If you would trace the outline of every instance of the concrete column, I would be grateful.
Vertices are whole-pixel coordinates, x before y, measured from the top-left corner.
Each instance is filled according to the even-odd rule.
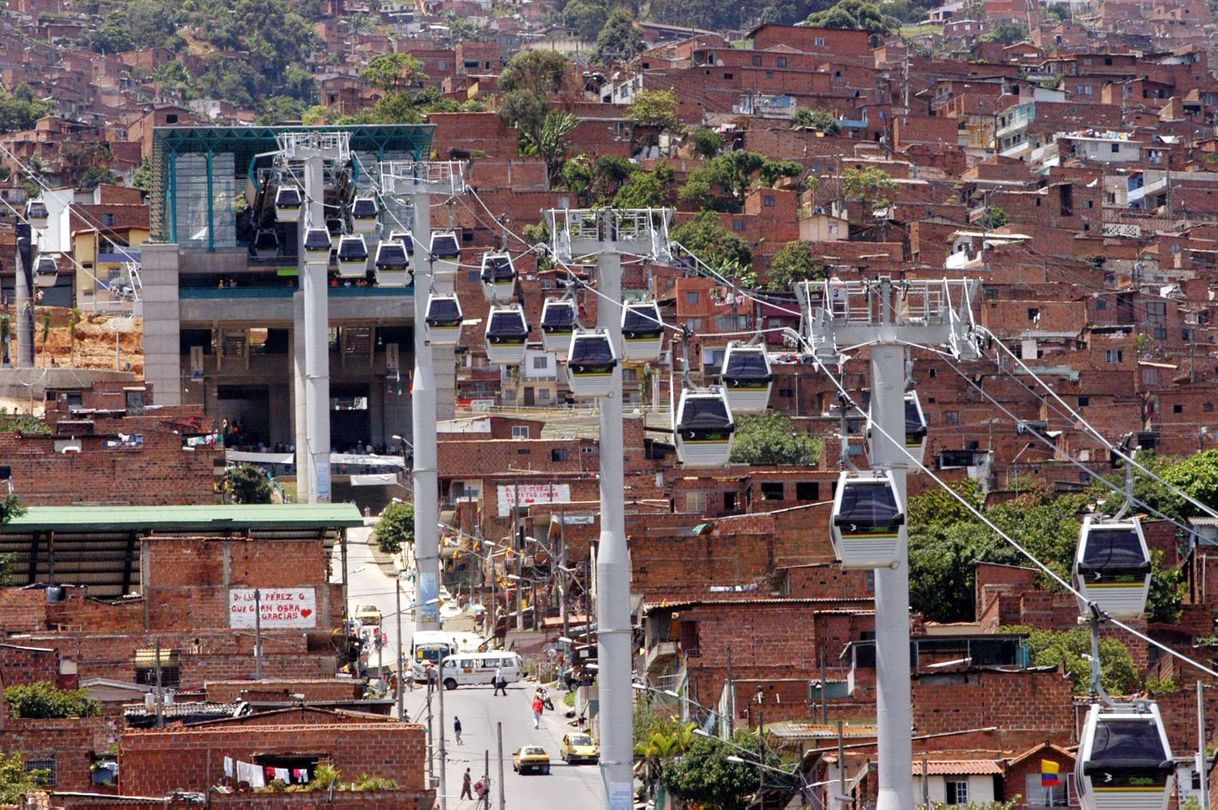
[[[415,260],[414,331],[414,369],[412,383],[413,494],[415,515],[415,537],[414,550],[418,572],[416,600],[421,606],[415,612],[415,630],[440,630],[439,605],[430,603],[438,597],[440,568],[438,523],[439,519],[436,420],[436,385],[433,364],[432,348],[426,338],[425,317],[432,276],[432,263],[429,251],[431,231],[429,193],[417,192],[413,195]]]
[[[329,503],[331,494],[330,473],[330,399],[327,274],[325,269],[309,269],[302,243],[309,221],[324,225],[324,167],[322,156],[311,156],[305,162],[304,171],[308,216],[300,219],[300,271],[303,306],[306,429],[307,433],[307,467],[304,471],[310,479],[310,503]],[[302,471],[298,463],[298,480]]]
[[[297,485],[297,501],[301,503],[311,503],[311,479],[307,472],[309,466],[305,377],[305,353],[304,341],[305,337],[303,313],[304,309],[302,292],[297,292],[293,297],[294,310],[291,349],[291,357],[293,381],[292,390],[292,403],[296,477]]]
[[[180,332],[179,284],[178,280],[179,254],[177,245],[161,243],[141,245],[141,279],[144,329],[142,338],[145,362],[144,380],[153,384],[156,403],[163,405],[181,405],[183,400],[182,393],[183,385],[190,385],[189,377],[183,378]],[[202,381],[195,381],[196,385],[202,386]]]

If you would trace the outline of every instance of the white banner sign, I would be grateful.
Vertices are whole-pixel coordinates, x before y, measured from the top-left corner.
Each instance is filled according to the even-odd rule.
[[[262,629],[312,628],[317,626],[316,595],[314,588],[263,588],[259,593],[261,624]],[[233,628],[255,628],[255,589],[229,589],[229,625]]]
[[[527,506],[535,504],[560,503],[570,503],[570,487],[566,484],[521,484],[519,485],[498,485],[497,490],[498,513],[500,517],[510,516],[512,508],[516,506]]]

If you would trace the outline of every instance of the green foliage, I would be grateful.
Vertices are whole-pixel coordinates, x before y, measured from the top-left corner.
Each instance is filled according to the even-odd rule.
[[[270,504],[272,497],[272,486],[266,473],[256,465],[248,464],[237,464],[228,468],[225,473],[224,490],[235,504]]]
[[[842,29],[863,30],[871,33],[884,35],[896,31],[900,26],[900,21],[881,10],[880,6],[867,0],[839,0],[831,8],[811,14],[804,22],[809,26]]]
[[[827,268],[823,263],[816,261],[808,244],[801,241],[788,242],[782,247],[771,262],[768,272],[768,288],[775,290],[788,290],[797,282],[827,278]]]
[[[691,132],[687,138],[694,156],[709,159],[718,155],[725,149],[725,142],[723,136],[718,132],[708,127],[699,127]]]
[[[752,753],[746,756],[774,768],[780,768],[782,763],[778,756],[767,750],[762,755],[759,738],[749,731],[739,730],[733,736],[731,745],[717,738],[696,736],[684,755],[668,764],[663,770],[660,781],[673,796],[687,803],[698,804],[710,810],[744,810],[748,805],[748,799],[758,788],[758,771],[756,764],[732,762],[727,758],[740,756],[740,747]]]
[[[662,131],[678,129],[680,122],[676,113],[679,101],[673,90],[643,90],[634,96],[634,100],[626,109],[626,117],[639,126],[654,127]]]
[[[395,780],[365,773],[361,773],[354,783],[354,789],[358,791],[376,791],[395,790],[398,786]]]
[[[20,718],[43,719],[101,716],[101,703],[90,698],[86,690],[62,690],[57,688],[50,682],[40,681],[27,684],[18,684],[4,688],[4,697],[11,716]]]
[[[1025,26],[1010,22],[1001,22],[982,34],[980,38],[981,42],[997,42],[1007,46],[1028,40],[1028,31]]]
[[[550,110],[544,119],[541,128],[535,133],[522,131],[522,150],[524,154],[540,156],[545,163],[549,180],[553,182],[560,170],[569,147],[568,137],[578,123],[573,114],[559,110]]]
[[[424,75],[422,62],[411,54],[406,52],[388,52],[372,58],[361,74],[362,78],[375,88],[387,93],[394,93],[417,85]]]
[[[597,35],[595,49],[592,55],[593,62],[606,65],[628,61],[644,50],[646,46],[640,32],[634,26],[632,15],[624,9],[618,7],[611,12]]]
[[[819,108],[798,108],[792,120],[792,129],[799,130],[817,130],[829,135],[835,135],[840,133],[841,128],[835,115],[830,111]]]
[[[500,100],[499,115],[504,123],[517,129],[523,150],[527,153],[540,155],[546,164],[548,177],[551,183],[555,181],[567,148],[567,137],[577,122],[570,114],[552,109],[550,100],[562,89],[569,63],[565,56],[549,51],[527,50],[518,53],[507,63],[499,79]]]
[[[399,553],[405,545],[414,543],[414,512],[412,504],[393,500],[382,512],[374,528],[374,536],[382,553],[394,554]]]
[[[660,163],[651,171],[636,171],[621,187],[613,198],[613,205],[620,208],[640,208],[668,206],[671,202],[671,185],[675,177],[674,170],[666,163]]]
[[[812,13],[830,6],[831,0],[740,0],[736,2],[724,2],[720,0],[652,0],[649,6],[651,17],[663,22],[715,30],[747,30],[762,23],[796,24]]]
[[[993,230],[1005,226],[1009,221],[1009,216],[1005,210],[998,206],[989,206],[978,222],[984,230]]]
[[[1149,620],[1157,622],[1174,622],[1181,610],[1187,586],[1186,577],[1186,566],[1181,566],[1175,569],[1167,569],[1162,566],[1163,552],[1159,550],[1151,550],[1152,566],[1152,573],[1146,608]]]
[[[741,238],[723,226],[716,215],[710,212],[703,212],[688,222],[681,224],[672,230],[671,237],[720,273],[731,276],[735,276],[748,269],[752,259],[751,250]]]
[[[700,210],[739,211],[747,193],[758,184],[770,187],[783,177],[796,177],[803,172],[803,166],[796,161],[773,160],[758,152],[746,150],[737,150],[719,154],[708,160],[701,166],[688,173],[685,184],[679,193],[679,201]]]
[[[736,429],[731,456],[731,462],[755,465],[809,465],[817,463],[822,447],[820,438],[807,434],[797,433],[790,418],[774,410],[760,413],[735,415]]]
[[[329,790],[334,789],[339,786],[342,776],[340,770],[330,762],[323,762],[315,767],[313,777],[308,786],[313,790]]]
[[[1091,637],[1089,627],[1078,627],[1063,631],[1051,631],[1022,626],[1002,627],[1004,633],[1027,633],[1034,666],[1062,666],[1073,682],[1075,694],[1085,695],[1090,692],[1091,662],[1085,657],[1091,655]],[[1109,695],[1130,695],[1142,689],[1142,679],[1127,647],[1117,638],[1104,638],[1100,640],[1101,684]]]
[[[586,155],[580,155],[566,161],[560,171],[561,179],[566,188],[576,194],[581,205],[585,207],[605,206],[637,172],[636,165],[617,155],[602,155],[597,157],[595,161],[590,161]]]
[[[605,25],[609,15],[609,10],[604,0],[570,0],[563,9],[561,15],[562,24],[574,33],[581,39],[587,41],[593,41]]]
[[[14,413],[10,414],[0,408],[0,431],[9,432],[13,431],[30,435],[49,435],[51,431],[50,426],[42,419],[33,415]]]
[[[864,169],[848,168],[842,173],[842,192],[846,200],[858,200],[867,214],[878,207],[886,207],[891,204],[896,185],[889,175],[879,168],[872,167]]]
[[[0,94],[0,132],[9,132],[30,129],[38,119],[50,114],[55,110],[51,103],[37,99],[33,91],[27,84],[18,85],[9,95]]]
[[[1160,475],[1171,486],[1177,488],[1193,499],[1212,509],[1218,509],[1218,450],[1210,449],[1192,455],[1169,465]],[[1164,490],[1160,484],[1145,485],[1156,491],[1159,508],[1177,518],[1195,517],[1203,514],[1202,510],[1170,490]],[[1146,460],[1139,458],[1140,462],[1146,465]]]
[[[23,800],[32,792],[39,790],[49,775],[45,770],[26,771],[21,754],[15,751],[11,754],[0,754],[0,804],[25,806]]]

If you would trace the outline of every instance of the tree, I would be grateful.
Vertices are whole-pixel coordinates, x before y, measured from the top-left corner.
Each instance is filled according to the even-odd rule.
[[[869,214],[877,207],[886,207],[890,205],[897,185],[882,169],[872,167],[864,169],[848,168],[842,174],[842,193],[846,200],[857,200],[861,205],[865,214]]]
[[[883,12],[879,6],[867,0],[840,0],[830,8],[809,15],[803,24],[815,27],[862,30],[875,34],[885,35],[896,31],[900,25],[899,20]]]
[[[627,107],[626,115],[636,126],[646,128],[650,133],[645,145],[650,146],[657,145],[665,132],[674,133],[680,128],[681,122],[677,116],[678,98],[673,90],[643,90],[634,96],[634,101]]]
[[[382,512],[374,528],[374,535],[381,551],[388,554],[398,554],[404,546],[414,544],[414,512],[412,504],[393,500]]]
[[[1165,569],[1162,564],[1163,552],[1156,549],[1151,551],[1152,561],[1152,573],[1146,608],[1150,621],[1170,623],[1175,621],[1178,617],[1182,606],[1186,588],[1186,566],[1182,565],[1175,569]]]
[[[592,62],[605,65],[629,61],[644,50],[646,46],[641,34],[635,27],[632,16],[624,8],[614,8],[597,35],[595,49],[592,55]]]
[[[48,770],[40,769],[27,771],[19,751],[6,755],[0,753],[0,804],[19,806],[24,806],[24,799],[34,791],[41,789],[49,775]]]
[[[725,147],[724,137],[718,132],[708,127],[699,127],[689,134],[688,141],[694,156],[709,159],[714,157],[721,153]]]
[[[1211,509],[1218,509],[1218,450],[1211,449],[1196,453],[1172,464],[1160,473],[1165,482]],[[1152,503],[1177,518],[1184,518],[1202,515],[1202,510],[1170,490],[1165,490],[1160,486],[1155,486],[1160,504]],[[1147,461],[1139,460],[1145,466]]]
[[[835,135],[840,133],[841,128],[836,117],[832,112],[819,108],[798,108],[792,120],[792,129],[799,130],[814,130],[823,132],[829,135]]]
[[[741,238],[722,226],[717,216],[710,212],[703,212],[691,220],[672,229],[671,237],[718,272],[731,276],[737,275],[748,268],[751,263],[751,250]]]
[[[979,220],[979,224],[986,230],[993,230],[1005,226],[1009,221],[1009,216],[1004,209],[998,206],[992,206],[987,208],[985,212]]]
[[[272,499],[272,487],[267,475],[261,468],[251,464],[238,464],[228,468],[225,474],[225,488],[233,502],[237,504],[270,504]]]
[[[758,788],[757,764],[747,762],[734,762],[728,758],[739,759],[740,747],[750,752],[750,758],[769,767],[780,768],[782,759],[767,749],[763,753],[758,736],[746,730],[739,730],[732,736],[732,746],[716,737],[697,736],[690,745],[687,752],[664,768],[660,781],[673,796],[689,804],[698,804],[710,810],[744,810],[748,805],[748,799]]]
[[[980,36],[980,42],[996,42],[1005,45],[1010,45],[1026,41],[1028,37],[1028,31],[1026,27],[1017,23],[1009,22],[1001,22]]]
[[[731,456],[731,462],[755,465],[804,465],[813,464],[818,460],[821,450],[821,443],[818,437],[795,432],[793,421],[789,417],[774,411],[752,414],[741,414],[735,417],[736,429]]]
[[[561,16],[563,25],[582,39],[586,41],[593,41],[605,25],[609,15],[609,10],[604,0],[570,0],[563,9]]]
[[[26,684],[18,684],[4,688],[4,697],[11,716],[19,718],[30,718],[51,719],[101,716],[101,704],[89,696],[87,690],[60,690],[47,680]]]
[[[566,137],[575,126],[575,118],[568,113],[558,112],[552,109],[550,100],[563,88],[569,61],[562,55],[549,51],[527,50],[518,53],[507,63],[499,79],[500,100],[499,113],[501,120],[518,131],[523,149],[527,152],[540,155],[546,163],[548,178],[553,183],[561,166],[561,160],[566,150]]]
[[[816,261],[808,244],[801,241],[793,241],[783,246],[774,257],[770,264],[768,272],[768,288],[775,290],[788,290],[797,282],[823,279],[827,277],[827,269],[823,263]]]
[[[635,172],[619,189],[613,199],[613,206],[620,208],[636,208],[663,207],[669,205],[671,200],[671,184],[675,176],[673,169],[666,163],[660,163],[651,171]]]
[[[569,147],[568,137],[578,123],[576,118],[571,113],[559,110],[549,110],[539,131],[535,133],[522,133],[523,152],[527,155],[535,155],[541,157],[547,168],[547,177],[552,184],[562,167],[563,160]]]
[[[799,177],[804,171],[803,165],[797,161],[791,160],[775,160],[767,159],[762,165],[758,172],[758,179],[762,186],[772,188],[776,186],[781,179]]]
[[[362,72],[360,76],[373,87],[387,93],[395,93],[417,85],[424,75],[422,62],[411,54],[404,52],[389,52],[372,58]]]
[[[1078,627],[1063,631],[1051,631],[1022,626],[1002,627],[1002,633],[1027,633],[1033,666],[1061,666],[1073,682],[1075,694],[1089,695],[1091,663],[1085,656],[1091,655],[1091,636],[1089,628]],[[1104,638],[1100,640],[1101,684],[1109,695],[1129,695],[1141,690],[1142,680],[1127,647],[1117,638]]]
[[[32,90],[27,84],[17,85],[9,96],[0,94],[0,131],[8,132],[31,129],[38,119],[53,113],[53,106],[49,103],[36,99]]]

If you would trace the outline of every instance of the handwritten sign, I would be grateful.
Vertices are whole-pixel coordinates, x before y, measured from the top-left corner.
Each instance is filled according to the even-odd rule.
[[[527,506],[535,504],[564,503],[570,502],[570,487],[566,484],[522,484],[518,485],[498,485],[497,490],[498,516],[503,517],[510,516],[513,506]]]
[[[317,626],[316,595],[314,588],[265,588],[260,590],[261,627],[265,629],[312,628]],[[229,589],[229,625],[233,628],[252,628],[256,627],[255,614],[255,589]]]

